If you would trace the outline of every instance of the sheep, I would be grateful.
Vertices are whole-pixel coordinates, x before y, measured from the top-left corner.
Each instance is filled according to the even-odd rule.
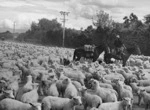
[[[56,82],[56,86],[59,93],[59,96],[62,97],[64,96],[65,90],[67,86],[61,82],[64,80],[57,80]]]
[[[58,98],[59,94],[56,84],[56,81],[54,81],[50,86],[47,91],[47,95],[50,96],[57,96]]]
[[[11,80],[13,81],[10,81],[7,87],[7,89],[9,89],[13,90],[14,93],[13,93],[16,98],[17,93],[19,89],[19,87],[20,77],[16,76],[18,77],[14,76],[13,76]]]
[[[125,83],[128,85],[129,85],[132,79],[132,78],[136,78],[137,79],[136,75],[134,75],[131,73],[127,73],[123,70],[121,70],[120,73],[121,74],[123,75],[125,79]]]
[[[150,86],[150,80],[136,80],[136,81],[138,84],[138,86],[145,86],[143,87],[147,86]]]
[[[94,107],[89,110],[128,110],[128,109],[132,110],[132,99],[131,99],[127,97],[125,99],[124,97],[122,101],[112,102],[107,103],[103,103],[97,108]]]
[[[106,88],[113,89],[113,86],[109,84],[105,83],[100,83],[102,82],[99,83],[100,87]]]
[[[13,99],[7,98],[5,100],[4,98],[1,102],[0,100],[0,110],[41,110],[41,104],[39,103],[32,104],[32,103],[29,104],[18,101]]]
[[[31,75],[31,70],[27,68],[24,66],[17,65],[18,67],[22,72],[22,81],[25,81],[25,79],[30,73]]]
[[[150,94],[146,92],[147,91],[143,89],[142,91],[141,88],[138,92],[139,96],[140,94],[139,105],[141,105],[141,101],[142,97],[145,104],[145,110],[149,108],[150,106]]]
[[[57,79],[56,79],[55,75],[52,75],[42,74],[42,79],[41,77],[39,89],[38,91],[40,95],[47,95],[47,91],[50,86],[54,81],[55,83]]]
[[[69,78],[73,79],[80,82],[82,86],[84,86],[84,82],[85,76],[81,71],[74,70],[67,68],[63,68],[64,74],[66,76]]]
[[[139,71],[135,72],[132,73],[136,75],[138,80],[147,80],[147,78],[145,76],[144,72],[140,69]]]
[[[122,74],[116,73],[112,73],[114,74],[108,74],[103,77],[107,80],[109,80],[113,81],[115,79],[120,79],[121,81],[125,81],[125,79]]]
[[[24,88],[22,88],[24,93],[27,92],[31,91],[33,89],[32,86],[32,77],[33,76],[29,75],[27,77],[27,83],[22,87]]]
[[[97,95],[88,93],[86,88],[84,88],[82,87],[80,91],[81,91],[81,94],[84,107],[85,110],[88,108],[86,107],[97,107],[102,104],[102,100],[101,97],[100,97]]]
[[[124,89],[126,89],[132,92],[132,88],[131,87],[127,85],[122,82]],[[120,81],[121,82],[119,79],[117,79],[115,81],[114,79],[114,83],[117,85]]]
[[[99,83],[100,87],[106,88],[113,89],[113,87],[110,83],[112,82],[108,80],[107,84],[105,81],[107,80],[100,82]],[[93,80],[89,80],[88,83],[89,84],[91,83],[89,82]],[[103,77],[103,79],[104,79],[104,78]],[[101,80],[101,79],[100,78],[100,80]]]
[[[69,98],[76,97],[78,94],[78,92],[75,86],[72,84],[71,79],[67,78],[63,80],[62,83],[66,85],[65,93],[64,96],[65,98]]]
[[[43,98],[42,103],[42,108],[41,106],[42,110],[45,110],[55,109],[60,110],[75,110],[75,108],[73,108],[77,105],[81,105],[82,104],[81,97],[78,96],[71,99],[67,98],[63,98],[51,96],[46,96],[48,97]]]
[[[107,80],[106,78],[101,76],[100,78],[100,82],[101,81],[105,84],[109,85],[110,87],[108,88],[114,89],[112,88],[116,85],[113,83],[113,79],[111,82],[111,80]],[[100,84],[101,86],[101,83]]]
[[[138,88],[137,83],[133,83],[135,82],[131,83],[130,82],[130,86],[131,86],[134,93],[137,93],[138,89],[139,91],[139,86]]]
[[[133,95],[131,91],[127,89],[125,89],[123,85],[124,85],[124,82],[120,81],[118,81],[117,85],[119,90],[119,94],[121,99],[125,97],[129,97],[129,98],[133,99]]]
[[[25,103],[36,103],[38,101],[39,97],[38,93],[37,92],[39,84],[38,83],[34,83],[33,86],[33,90],[29,92],[23,94],[21,98],[21,101]]]
[[[116,91],[109,89],[100,87],[99,84],[99,82],[98,81],[93,79],[92,82],[92,87],[91,92],[101,97],[103,102],[113,102],[117,101],[117,97],[118,95]]]
[[[72,83],[76,88],[78,91],[81,87],[82,88],[81,82],[80,84],[78,81],[72,81]]]
[[[18,92],[16,96],[17,101],[18,100],[21,100],[22,95],[27,92],[31,91],[33,89],[32,82],[32,76],[30,75],[28,76],[27,77],[27,82],[23,87],[19,88]]]
[[[13,95],[13,91],[11,90],[2,90],[2,93],[0,95],[0,101],[6,98],[10,98],[14,99],[16,97]]]

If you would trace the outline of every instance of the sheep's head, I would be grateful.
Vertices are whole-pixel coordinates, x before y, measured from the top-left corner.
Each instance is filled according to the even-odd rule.
[[[31,106],[33,110],[41,110],[41,104],[39,103],[29,103]]]
[[[88,86],[91,90],[93,86],[92,84],[94,80],[93,78],[89,80],[88,82]]]
[[[101,72],[99,71],[97,72],[95,72],[92,74],[94,79],[101,80],[102,80],[103,76]]]
[[[29,75],[27,77],[27,82],[31,81],[32,83],[32,77],[33,76]]]
[[[97,110],[99,109],[94,107],[89,110]]]
[[[47,79],[51,81],[56,81],[57,79],[57,77],[53,74],[51,75],[49,75]]]
[[[138,74],[137,76],[139,80],[146,79],[145,74],[143,72],[142,74]]]
[[[92,84],[91,82],[92,88],[90,88],[94,90],[97,89],[99,86],[99,82],[97,80],[93,79],[92,80]]]
[[[127,73],[129,73],[129,69],[126,67],[124,67],[123,70]]]
[[[105,71],[107,74],[111,74],[111,73],[109,69],[105,69]]]
[[[145,89],[144,89],[140,89],[137,91],[138,95],[142,95],[147,92],[146,91]]]
[[[119,80],[120,82],[120,79],[119,79],[115,79],[110,82],[113,83],[117,84]]]
[[[134,73],[137,77],[139,79],[137,80],[146,79],[145,75],[141,69],[139,71]]]
[[[123,88],[124,82],[119,80],[117,80],[117,86]]]
[[[71,83],[71,79],[67,78],[66,78],[61,82],[66,85],[67,85]]]
[[[78,88],[78,91],[80,91],[82,96],[86,93],[87,89],[85,86],[80,87],[82,88]]]
[[[2,91],[5,97],[8,98],[13,98],[14,99],[15,98],[13,94],[13,90],[4,90]]]
[[[81,97],[79,96],[75,97],[72,98],[74,105],[82,105]]]
[[[33,83],[32,85],[33,89],[34,89],[38,90],[39,86],[39,84],[37,83]]]
[[[133,99],[128,97],[124,97],[126,98],[123,98],[123,105],[125,106],[132,107],[132,105]]]
[[[137,78],[135,77],[131,77],[130,79],[130,83],[137,83]]]

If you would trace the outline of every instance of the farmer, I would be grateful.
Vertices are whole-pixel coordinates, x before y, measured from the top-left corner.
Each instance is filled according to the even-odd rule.
[[[118,36],[117,34],[116,39],[114,42],[115,49],[116,51],[116,55],[120,55],[119,56],[122,54],[124,54],[124,49],[126,49],[125,45],[123,44],[122,39],[121,41],[119,34]]]

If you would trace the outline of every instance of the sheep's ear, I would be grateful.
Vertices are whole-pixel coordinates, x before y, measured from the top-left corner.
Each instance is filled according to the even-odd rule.
[[[116,79],[116,81],[119,81],[121,79]]]
[[[144,89],[140,91],[144,92],[147,90]]]
[[[33,103],[29,103],[31,106],[36,107]]]
[[[127,101],[126,97],[122,98],[122,100],[126,100]]]
[[[78,88],[78,91],[82,91],[82,88]]]
[[[141,84],[138,82],[137,85],[138,86]]]
[[[79,88],[82,92],[82,90],[86,91],[88,89],[84,86],[81,87],[83,88]]]
[[[75,97],[71,98],[76,101],[78,99]]]
[[[125,98],[122,98],[122,100],[125,100]]]

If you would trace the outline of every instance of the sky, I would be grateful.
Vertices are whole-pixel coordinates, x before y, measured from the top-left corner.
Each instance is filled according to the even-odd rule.
[[[129,16],[132,12],[137,15],[140,20],[143,20],[145,15],[150,14],[150,0],[0,0],[0,32],[5,31],[7,30],[12,31],[13,28],[15,23],[15,31],[21,32],[25,32],[26,30],[30,29],[30,26],[33,21],[38,23],[38,20],[42,18],[53,19],[57,18],[58,22],[62,23],[60,18],[64,17],[60,14],[60,11],[64,11],[69,12],[69,15],[65,17],[67,19],[66,23],[66,27],[70,28],[81,29],[81,28],[85,29],[87,26],[92,25],[92,17],[96,15],[96,14],[99,10],[103,10],[108,13],[109,13],[113,20],[117,22],[123,22],[123,17],[125,16]]]

